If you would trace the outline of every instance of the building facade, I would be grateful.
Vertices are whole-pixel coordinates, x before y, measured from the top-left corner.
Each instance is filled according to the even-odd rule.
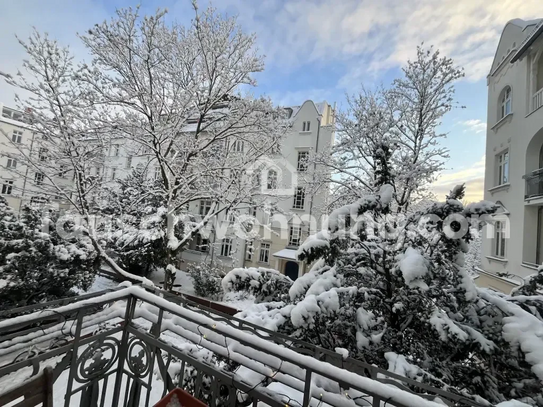
[[[47,149],[41,148],[38,137],[26,121],[24,113],[4,105],[0,104],[1,115],[0,120],[0,194],[6,199],[8,203],[17,213],[24,205],[41,206],[48,202],[61,210],[69,208],[69,203],[60,196],[55,188],[51,188],[51,182],[40,170],[40,165],[55,168],[54,184],[62,186],[71,186],[73,174],[68,171],[63,170],[61,163],[51,162]],[[22,154],[35,157],[37,165],[33,168],[26,166],[17,157]]]
[[[308,235],[317,231],[322,225],[322,220],[328,200],[328,187],[324,186],[314,193],[308,193],[311,173],[323,169],[308,163],[314,155],[329,150],[334,140],[334,108],[326,102],[315,103],[309,99],[300,106],[286,108],[292,126],[281,143],[280,155],[271,158],[270,166],[264,166],[264,171],[260,176],[263,190],[284,179],[289,185],[290,194],[286,192],[274,202],[275,212],[261,209],[243,208],[236,209],[236,215],[247,214],[256,218],[259,224],[258,237],[252,240],[239,238],[232,229],[229,237],[218,239],[213,231],[205,237],[198,235],[182,254],[183,262],[180,268],[186,268],[189,263],[208,262],[219,263],[226,272],[235,267],[263,267],[277,269],[294,280],[307,271],[308,265],[296,259],[296,250]],[[191,212],[205,215],[207,202],[191,203]],[[224,225],[235,221],[228,212],[220,215],[218,221]]]
[[[480,285],[501,291],[508,292],[527,276],[536,272],[538,265],[543,263],[543,50],[543,20],[527,21],[516,19],[507,23],[503,31],[488,78],[488,103],[485,182],[485,199],[496,202],[499,206],[492,225],[487,226],[483,232],[483,242],[480,277],[476,280]]]

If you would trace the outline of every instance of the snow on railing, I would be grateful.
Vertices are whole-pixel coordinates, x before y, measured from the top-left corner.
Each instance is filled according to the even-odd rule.
[[[0,321],[0,389],[5,390],[7,382],[12,385],[25,375],[35,374],[47,364],[55,363],[55,405],[79,405],[80,401],[91,397],[96,406],[140,405],[147,406],[153,405],[170,390],[179,386],[212,405],[246,405],[259,400],[269,406],[378,405],[381,401],[394,406],[435,406],[439,404],[398,388],[403,385],[388,378],[387,384],[318,360],[323,349],[314,348],[315,354],[308,356],[289,348],[295,341],[281,345],[264,336],[242,330],[235,324],[220,318],[216,311],[204,312],[174,303],[141,287],[133,286],[58,307]],[[462,401],[464,405],[478,405],[462,397],[435,389],[426,397],[435,398],[437,393],[442,400]],[[410,383],[409,379],[397,376],[404,383]]]
[[[530,112],[533,112],[540,108],[542,105],[543,107],[543,88],[539,90],[533,95],[532,102],[532,111]]]

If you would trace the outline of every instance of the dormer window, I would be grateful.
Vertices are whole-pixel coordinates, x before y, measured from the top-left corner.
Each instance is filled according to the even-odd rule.
[[[501,102],[500,117],[498,118],[502,119],[509,114],[512,113],[512,95],[511,88],[508,86],[502,91]]]

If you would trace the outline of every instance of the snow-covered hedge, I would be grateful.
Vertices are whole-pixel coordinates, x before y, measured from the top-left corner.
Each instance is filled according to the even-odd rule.
[[[222,287],[225,293],[230,292],[244,291],[254,296],[257,301],[279,301],[287,297],[289,290],[293,283],[290,278],[273,269],[261,268],[236,268],[229,272],[222,280]]]
[[[198,296],[213,299],[218,299],[221,295],[223,290],[222,289],[221,283],[224,273],[216,266],[209,264],[201,263],[203,264],[193,264],[189,265],[188,270],[193,282],[195,294]]]

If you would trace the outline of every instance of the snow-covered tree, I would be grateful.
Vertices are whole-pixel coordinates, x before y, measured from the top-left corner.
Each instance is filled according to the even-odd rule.
[[[143,168],[137,167],[125,178],[117,180],[114,186],[106,188],[105,199],[101,202],[100,213],[110,217],[110,222],[104,222],[99,229],[99,236],[106,240],[106,247],[116,254],[119,265],[132,274],[147,276],[155,269],[167,267],[166,245],[167,213],[160,205],[160,196],[157,190],[157,181],[148,177]]]
[[[333,187],[332,207],[336,208],[360,198],[371,192],[376,169],[375,153],[379,153],[375,146],[385,141],[393,151],[389,164],[396,178],[395,210],[404,211],[418,199],[426,199],[429,195],[428,187],[444,167],[444,162],[448,155],[448,150],[438,144],[445,135],[437,130],[443,116],[453,108],[454,83],[463,76],[463,71],[455,66],[450,58],[442,57],[439,51],[418,46],[416,59],[408,61],[403,70],[403,76],[395,80],[389,88],[382,87],[372,91],[363,88],[358,94],[347,96],[347,108],[336,116],[336,142],[331,150],[316,157],[317,162],[328,170],[315,175],[313,182],[317,188],[323,182],[330,182]]]
[[[370,188],[374,191],[332,212],[326,229],[308,238],[299,249],[298,258],[313,264],[311,271],[297,279],[289,291],[290,300],[280,306],[270,303],[262,318],[281,313],[278,330],[326,348],[346,350],[350,356],[429,384],[475,397],[480,396],[494,403],[511,398],[531,397],[530,402],[542,403],[541,387],[543,358],[534,357],[538,349],[543,349],[543,341],[535,334],[542,326],[540,320],[524,339],[516,328],[533,317],[511,302],[489,292],[477,289],[464,267],[464,255],[472,238],[468,220],[482,217],[489,221],[497,206],[487,200],[463,207],[464,185],[454,188],[444,202],[434,203],[413,214],[399,213],[393,209],[397,202],[394,198],[395,184],[404,182],[403,177],[396,177],[389,163],[393,156],[390,141],[374,145],[375,176]]]
[[[37,33],[26,42],[20,41],[29,56],[23,64],[24,72],[15,75],[3,74],[8,82],[32,95],[16,101],[26,111],[42,150],[48,153],[45,166],[37,157],[21,151],[19,159],[35,171],[43,174],[45,187],[69,201],[83,220],[84,231],[100,255],[118,274],[127,275],[107,254],[99,241],[92,219],[103,198],[104,155],[114,143],[122,143],[125,149],[142,163],[149,177],[157,176],[159,205],[157,209],[166,218],[164,258],[167,264],[173,264],[178,251],[214,216],[231,208],[255,204],[251,185],[243,175],[243,170],[254,165],[262,156],[276,152],[278,143],[286,128],[281,111],[273,108],[270,99],[252,97],[242,91],[257,84],[252,75],[263,70],[263,58],[254,48],[255,36],[244,34],[234,18],[226,18],[211,8],[201,12],[194,2],[195,16],[188,28],[166,21],[164,10],[143,18],[137,9],[118,10],[115,17],[91,28],[80,38],[93,59],[90,63],[75,66],[68,49]],[[211,201],[212,205],[201,221],[179,227],[185,206],[200,200]],[[67,174],[75,181],[66,186],[57,181],[59,173]],[[184,230],[181,236],[175,234],[178,229]]]
[[[75,293],[73,288],[88,289],[94,278],[99,262],[91,243],[87,240],[71,238],[67,235],[73,234],[77,226],[68,220],[59,220],[58,215],[52,211],[40,212],[28,207],[23,209],[19,220],[2,196],[0,198],[0,309],[26,305],[61,298]]]

